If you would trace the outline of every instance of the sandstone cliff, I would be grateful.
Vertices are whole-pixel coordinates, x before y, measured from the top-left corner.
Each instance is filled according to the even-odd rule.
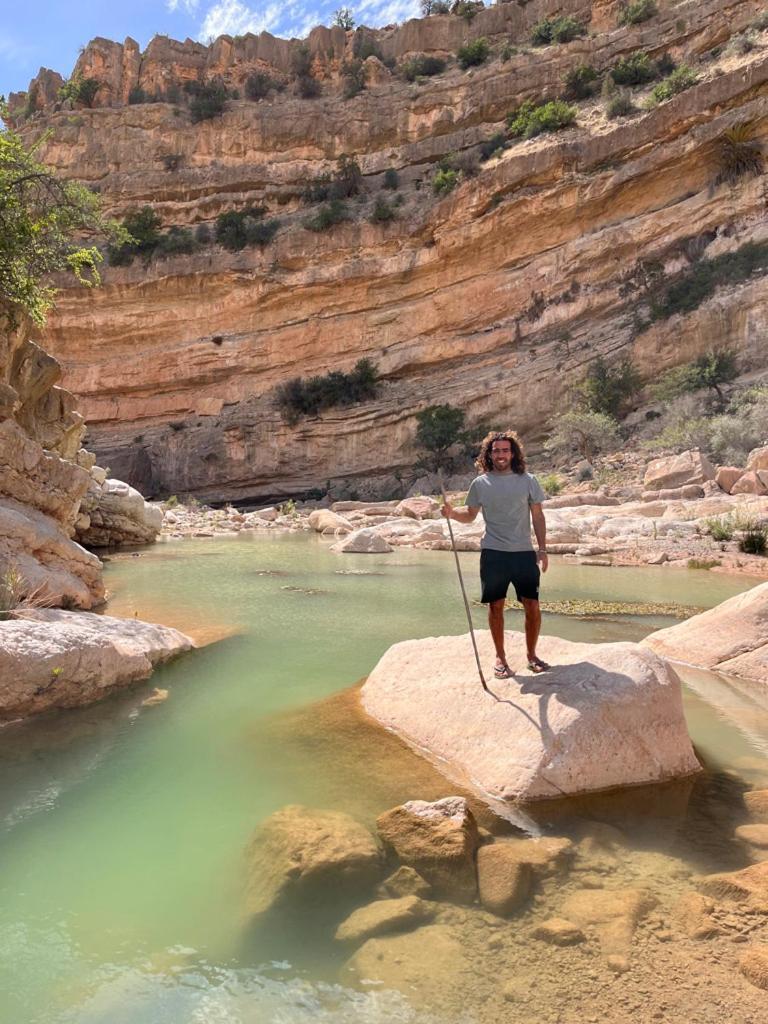
[[[751,23],[763,4],[744,0],[661,1],[658,14],[639,25],[618,26],[616,2],[534,0],[482,10],[472,21],[442,15],[369,34],[380,55],[367,57],[368,87],[350,100],[340,97],[341,63],[356,53],[358,33],[316,28],[307,41],[322,96],[301,100],[290,81],[292,55],[300,44],[263,35],[219,39],[209,47],[157,38],[142,55],[135,44],[96,40],[85,49],[75,71],[102,82],[92,108],[67,109],[51,97],[51,72],[38,77],[26,133],[53,132],[40,153],[60,174],[90,183],[117,215],[150,203],[167,226],[212,226],[220,213],[260,202],[281,224],[271,244],[231,252],[210,243],[195,252],[106,270],[102,289],[64,291],[45,334],[46,345],[60,360],[89,426],[89,445],[115,473],[151,495],[193,493],[207,500],[298,494],[328,481],[390,474],[413,463],[414,413],[433,402],[450,402],[537,436],[594,356],[631,355],[648,378],[719,343],[736,348],[745,367],[764,367],[768,303],[763,270],[723,286],[691,312],[653,319],[648,304],[671,281],[706,261],[767,240],[764,175],[715,186],[722,133],[749,122],[758,144],[768,135],[768,32],[742,53],[722,46]],[[505,116],[525,100],[557,97],[567,71],[586,61],[602,72],[638,49],[692,64],[697,84],[667,101],[622,120],[609,120],[597,98],[581,100],[575,128],[509,145],[443,199],[432,194],[431,181],[438,162],[450,154],[476,154],[478,145],[504,129]],[[275,403],[275,386],[289,378],[349,369],[364,355],[376,363],[385,380],[378,399],[285,424]],[[126,102],[132,89],[161,93],[186,82],[218,78],[235,88],[258,69],[289,85],[259,102],[230,98],[222,115],[194,124],[184,104]],[[306,230],[302,191],[343,154],[355,156],[364,174],[364,194],[349,220],[322,234]],[[487,37],[492,54],[484,65],[463,72],[452,59],[444,74],[410,84],[385,65],[423,52],[450,58],[461,42]],[[524,45],[535,22],[564,9],[589,22],[589,34],[566,44],[535,49]],[[379,225],[367,219],[388,167],[398,170],[402,200],[396,220]]]

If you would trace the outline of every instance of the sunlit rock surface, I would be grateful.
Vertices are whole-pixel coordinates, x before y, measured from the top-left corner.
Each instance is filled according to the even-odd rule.
[[[548,672],[534,676],[525,669],[525,639],[521,633],[507,633],[507,649],[510,666],[519,670],[511,680],[489,680],[490,694],[481,688],[469,635],[405,641],[390,648],[371,672],[362,690],[362,704],[369,714],[421,751],[436,758],[440,768],[493,798],[530,800],[667,780],[699,771],[683,715],[680,682],[665,662],[647,649],[631,643],[585,644],[544,636],[538,653],[552,665]],[[483,663],[490,677],[494,658],[489,632],[476,633]]]

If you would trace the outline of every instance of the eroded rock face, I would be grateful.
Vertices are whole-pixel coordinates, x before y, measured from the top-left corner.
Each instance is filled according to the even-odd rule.
[[[335,900],[369,891],[380,877],[382,866],[381,852],[374,838],[366,828],[350,816],[340,811],[317,810],[296,805],[290,805],[274,813],[256,829],[247,852],[249,877],[246,904],[247,913],[251,916],[262,915],[273,909],[299,902],[327,899],[332,891]]]
[[[370,674],[360,694],[366,712],[420,750],[426,750],[489,794],[502,799],[535,799],[674,778],[699,771],[683,715],[679,680],[664,662],[637,644],[578,644],[552,637],[541,638],[541,655],[553,668],[538,678],[521,669],[508,681],[490,680],[491,695],[481,688],[469,636],[409,640],[391,647]],[[506,645],[512,669],[525,664],[525,639],[520,633],[506,633]],[[476,632],[482,663],[492,667],[494,654],[489,632]]]
[[[147,502],[139,492],[122,481],[107,478],[101,485],[93,480],[79,511],[88,516],[88,526],[77,530],[77,539],[85,546],[98,548],[147,544],[155,541],[162,527],[163,513],[160,508]]]
[[[126,620],[80,612],[76,613],[52,609],[37,609],[24,612],[19,618],[2,623],[0,630],[0,721],[8,721],[53,708],[69,708],[94,702],[115,689],[147,678],[155,666],[192,647],[192,641],[176,630],[135,620]]]

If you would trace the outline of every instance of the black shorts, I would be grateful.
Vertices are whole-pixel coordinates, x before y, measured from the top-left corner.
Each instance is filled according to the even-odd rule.
[[[480,572],[482,588],[481,603],[488,603],[506,598],[509,585],[513,584],[518,602],[525,599],[539,600],[540,571],[535,551],[508,552],[491,549],[481,549]]]

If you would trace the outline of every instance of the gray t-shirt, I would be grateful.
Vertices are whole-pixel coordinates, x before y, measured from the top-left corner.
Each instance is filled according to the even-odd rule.
[[[530,505],[543,502],[545,496],[535,476],[528,473],[519,474],[490,472],[475,478],[470,486],[465,503],[467,507],[481,507],[487,529],[481,541],[481,548],[512,552],[532,550]]]

